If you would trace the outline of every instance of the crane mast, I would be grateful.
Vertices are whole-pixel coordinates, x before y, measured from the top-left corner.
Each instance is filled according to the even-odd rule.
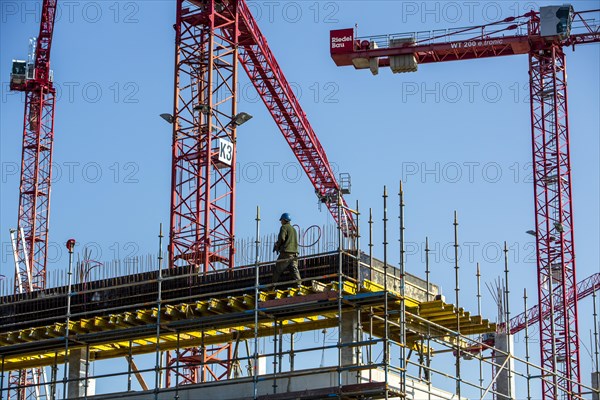
[[[19,270],[15,277],[15,291],[19,292],[19,286],[25,291],[44,289],[46,285],[46,270],[51,180],[52,148],[54,132],[54,116],[55,96],[50,67],[50,55],[57,0],[43,0],[40,29],[35,46],[35,51],[31,62],[14,60],[10,85],[11,90],[25,92],[25,98],[21,173],[20,180],[18,224],[17,231],[17,250]]]
[[[540,341],[541,363],[546,375],[542,382],[543,399],[555,399],[562,395],[569,399],[581,397],[581,380],[577,306],[578,290],[576,278],[570,159],[567,81],[565,48],[583,44],[600,42],[600,28],[590,14],[600,10],[577,12],[569,5],[542,7],[539,12],[532,11],[519,17],[510,17],[495,23],[445,32],[389,35],[355,39],[353,29],[333,30],[330,37],[331,55],[337,66],[353,66],[357,69],[369,69],[375,76],[381,67],[388,67],[394,72],[415,72],[421,64],[527,54],[529,59],[531,128],[535,203],[536,244],[538,287],[538,310],[543,310],[540,319]]]
[[[57,2],[56,0],[43,0],[39,32],[35,46],[35,51],[28,61],[13,60],[10,86],[11,90],[25,92],[22,152],[19,197],[18,223],[14,243],[16,270],[14,284],[15,293],[27,292],[46,289],[46,272],[51,183],[52,151],[54,132],[54,116],[56,92],[52,80],[52,72],[50,68],[50,57]],[[26,399],[39,397],[43,372],[39,368],[12,372],[9,377],[9,387],[8,398]]]

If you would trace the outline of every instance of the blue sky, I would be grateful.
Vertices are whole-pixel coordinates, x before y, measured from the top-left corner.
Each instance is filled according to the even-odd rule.
[[[360,36],[451,28],[496,21],[552,2],[509,2],[287,1],[249,3],[287,78],[296,88],[300,101],[336,170],[352,174],[351,203],[358,199],[362,210],[374,208],[376,252],[381,257],[382,186],[390,186],[391,242],[397,240],[397,193],[399,179],[405,180],[408,271],[423,276],[422,245],[426,235],[438,249],[431,279],[441,283],[447,296],[453,293],[452,214],[457,209],[460,223],[462,294],[474,310],[475,262],[481,262],[484,281],[492,281],[504,269],[498,251],[505,240],[510,245],[513,314],[520,312],[522,287],[535,294],[536,282],[533,240],[525,231],[534,228],[527,56],[423,65],[416,74],[393,75],[388,69],[374,77],[367,71],[336,67],[329,55],[329,30],[358,26]],[[60,96],[56,108],[51,228],[51,270],[65,269],[67,256],[63,243],[71,237],[100,251],[96,258],[103,260],[156,251],[158,223],[168,224],[170,177],[170,127],[157,116],[172,109],[174,19],[175,9],[173,1],[77,1],[64,4],[56,24],[52,53],[52,67]],[[238,130],[237,237],[252,236],[255,206],[262,206],[263,232],[276,231],[280,212],[289,211],[300,226],[331,223],[326,211],[319,212],[311,183],[299,173],[295,158],[247,78],[241,74],[239,109],[255,115],[253,120]],[[600,46],[590,45],[568,51],[569,99],[578,281],[599,271],[599,229]],[[0,206],[1,275],[13,275],[8,230],[16,225],[23,105],[23,96],[7,91],[12,58],[26,58],[28,38],[37,35],[40,1],[3,1],[0,28],[0,109],[0,163],[2,167]],[[591,300],[581,302],[581,334],[586,344],[590,326]],[[600,8],[599,1],[577,1],[576,10]],[[497,314],[489,296],[483,309],[491,319]],[[590,361],[583,349],[584,377],[588,376]],[[397,262],[397,247],[393,247],[391,260]],[[367,233],[363,217],[361,227]]]

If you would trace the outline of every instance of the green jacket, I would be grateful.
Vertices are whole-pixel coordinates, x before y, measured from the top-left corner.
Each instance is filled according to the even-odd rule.
[[[298,242],[296,230],[291,224],[287,223],[282,225],[279,232],[278,239],[274,247],[275,251],[281,252],[292,253],[298,253]]]

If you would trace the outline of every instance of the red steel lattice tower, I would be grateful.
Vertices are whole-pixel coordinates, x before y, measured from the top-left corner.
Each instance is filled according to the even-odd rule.
[[[46,0],[43,3],[40,29],[35,48],[35,60],[33,65],[28,66],[29,70],[24,79],[20,79],[15,73],[11,75],[11,90],[25,92],[25,104],[19,204],[19,212],[17,234],[17,251],[19,259],[19,272],[15,277],[15,292],[43,289],[46,285],[46,271],[51,179],[52,147],[54,132],[54,118],[55,90],[51,79],[50,62],[50,54],[56,7],[56,1]],[[21,229],[25,235],[23,241],[20,234]]]
[[[542,380],[543,398],[558,398],[558,393],[580,394],[580,361],[577,315],[577,301],[569,301],[577,295],[572,207],[571,172],[568,117],[566,60],[563,48],[559,42],[532,47],[529,54],[534,183],[539,308],[550,310],[549,318],[540,318],[540,342],[542,367],[554,373],[550,378]],[[531,36],[539,35],[539,18],[533,15],[529,27]]]
[[[51,183],[52,149],[54,134],[55,89],[53,86],[50,67],[50,56],[56,9],[56,0],[43,0],[40,28],[36,43],[34,56],[30,63],[21,62],[21,70],[14,69],[18,61],[14,62],[10,86],[11,90],[25,92],[21,175],[20,179],[18,225],[16,233],[16,259],[17,263],[14,284],[15,293],[45,289],[46,285],[46,271]],[[36,384],[40,383],[41,370],[34,369],[12,372],[9,377],[9,387],[8,398],[37,398],[40,388]]]
[[[237,2],[222,3],[213,1],[189,2],[179,0],[177,4],[175,78],[175,99],[173,119],[172,189],[169,255],[171,267],[190,266],[203,273],[234,266],[234,231],[235,183],[236,101],[238,42]],[[229,369],[227,361],[231,355],[231,347],[227,344],[223,346],[186,349],[168,357],[169,367],[178,362],[184,365],[181,372],[174,370],[182,379],[183,384],[211,380],[219,380],[228,375]],[[169,386],[170,374],[166,374]]]

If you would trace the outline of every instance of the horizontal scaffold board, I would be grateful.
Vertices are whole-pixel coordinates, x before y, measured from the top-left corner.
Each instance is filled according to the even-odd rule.
[[[253,338],[255,334],[255,296],[248,293],[236,296],[222,296],[172,305],[153,307],[68,321],[68,349],[89,348],[89,361],[207,345],[218,344]],[[284,334],[338,327],[339,300],[344,310],[354,309],[369,310],[361,314],[363,330],[381,338],[384,331],[384,301],[386,294],[382,286],[365,279],[361,284],[345,280],[340,295],[338,282],[312,281],[310,285],[276,290],[263,290],[259,293],[257,334],[261,337],[274,335],[274,323],[280,325]],[[66,322],[56,322],[51,324],[0,334],[0,351],[4,371],[51,365],[64,362]],[[443,335],[443,328],[451,329],[456,327],[456,320],[460,317],[460,331],[464,334],[477,334],[496,331],[496,324],[440,301],[422,302],[407,298],[404,303],[407,313],[407,346],[422,352],[419,333],[423,330],[423,321],[415,316],[427,319],[433,315],[436,319],[434,330]],[[400,337],[399,320],[401,297],[399,293],[388,291],[389,339],[398,342]]]

